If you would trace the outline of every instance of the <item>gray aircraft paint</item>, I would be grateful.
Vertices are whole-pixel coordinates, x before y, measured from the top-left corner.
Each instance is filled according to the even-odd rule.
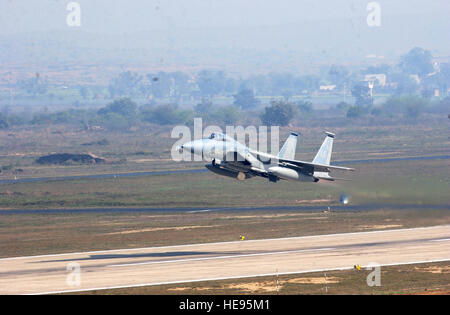
[[[313,163],[328,165],[330,164],[334,137],[334,134],[328,133],[327,132],[327,136],[320,148],[318,152],[313,160]]]
[[[309,182],[316,182],[322,179],[332,181],[336,179],[329,175],[330,170],[354,170],[350,168],[333,166],[330,165],[333,140],[335,136],[333,133],[326,132],[327,135],[313,162],[308,162],[295,160],[295,154],[298,135],[295,133],[291,133],[277,156],[251,149],[228,136],[220,133],[212,133],[209,138],[187,142],[180,148],[203,158],[211,159],[212,163],[206,166],[208,170],[223,176],[233,177],[239,180],[244,180],[256,176],[268,178],[272,182],[276,182],[281,179],[287,180]]]
[[[296,148],[297,144],[298,134],[294,133],[291,133],[291,134],[288,138],[280,151],[278,155],[278,157],[288,159],[294,159],[295,157]]]

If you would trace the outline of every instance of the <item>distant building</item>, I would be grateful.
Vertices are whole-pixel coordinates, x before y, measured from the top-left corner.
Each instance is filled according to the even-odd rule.
[[[336,87],[336,85],[322,85],[319,87],[320,91],[333,91]]]
[[[370,59],[383,59],[386,58],[382,55],[378,56],[375,54],[369,54],[365,56],[365,58]]]
[[[365,76],[364,81],[369,82],[378,82],[378,85],[382,86],[383,88],[386,84],[386,75],[384,74],[368,74],[366,75]]]

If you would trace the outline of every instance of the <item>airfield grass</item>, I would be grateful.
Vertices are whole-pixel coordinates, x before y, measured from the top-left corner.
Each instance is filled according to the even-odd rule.
[[[228,211],[193,213],[162,212],[92,213],[52,213],[0,214],[0,257],[52,254],[70,252],[229,241],[238,240],[240,234],[249,239],[274,238],[427,226],[450,224],[450,212],[440,207],[433,209],[430,205],[450,205],[449,187],[450,171],[447,160],[424,160],[367,164],[346,165],[358,169],[353,173],[335,173],[339,177],[345,177],[353,180],[333,183],[297,183],[282,181],[276,184],[257,178],[242,182],[209,173],[190,173],[165,175],[72,180],[6,184],[0,184],[0,209],[39,209],[120,207],[153,208],[174,207],[199,208],[257,206],[310,205],[331,206],[332,212],[327,214],[322,211]],[[170,150],[176,139],[170,139],[170,127],[146,126],[127,132],[80,130],[73,127],[56,125],[18,128],[11,130],[0,130],[0,165],[22,170],[18,177],[64,176],[195,168],[202,168],[204,163],[175,163],[170,158]],[[302,127],[282,128],[280,134],[281,143],[291,130],[301,133],[297,150],[297,159],[311,160],[323,140],[323,129],[337,133],[332,160],[358,159],[449,154],[448,119],[424,116],[419,122],[385,125],[381,126],[370,122],[355,124],[334,119],[317,119]],[[335,283],[329,282],[329,293],[372,294],[423,293],[427,289],[448,291],[448,263],[429,265],[447,268],[445,273],[419,272],[413,266],[383,267],[382,288],[368,288],[365,281],[368,272],[347,271],[327,273],[327,277],[342,279]],[[273,277],[265,278],[94,292],[104,294],[164,294],[168,293],[179,294],[242,294],[251,293],[276,294],[265,289],[247,290],[253,282],[264,283],[273,281]],[[111,164],[40,166],[33,163],[37,157],[54,152],[84,153],[89,152],[122,162]],[[322,283],[299,283],[289,280],[308,277],[324,278],[322,274],[282,276],[284,281],[279,294],[324,293]],[[378,210],[362,211],[332,211],[342,193],[350,195],[350,204],[379,204]],[[414,209],[396,210],[388,204],[415,205]],[[3,171],[0,178],[12,178],[14,173]],[[108,140],[105,145],[94,144],[103,139]],[[243,283],[247,286],[229,286]]]
[[[279,210],[263,211],[232,211],[185,213],[147,213],[143,212],[127,213],[86,213],[40,214],[0,215],[0,258],[88,251],[190,244],[239,240],[240,235],[244,235],[247,240],[289,237],[403,228],[407,228],[450,224],[450,214],[448,210],[427,208],[428,209],[399,210],[381,206],[379,210],[355,211],[338,210],[327,213],[320,211],[283,211]]]
[[[450,261],[437,263],[417,264],[381,267],[381,277],[380,286],[367,286],[367,277],[373,270],[360,269],[296,274],[289,275],[258,277],[253,278],[222,280],[168,285],[149,286],[81,292],[72,294],[95,295],[176,295],[180,294],[185,295],[285,295],[311,294],[318,295],[342,295],[346,294],[373,295],[418,294],[422,295],[435,294],[446,295],[450,294]]]
[[[249,239],[258,239],[362,231],[378,229],[403,228],[450,224],[450,213],[445,206],[449,205],[449,178],[447,160],[411,161],[358,165],[358,171],[353,175],[353,181],[336,183],[303,183],[281,182],[274,184],[261,179],[253,179],[243,182],[221,177],[211,173],[129,177],[105,179],[76,180],[6,184],[0,186],[0,208],[29,209],[74,208],[72,213],[45,213],[2,214],[0,209],[0,257],[7,257],[69,252],[157,246],[237,240],[242,233]],[[146,207],[150,208],[167,207],[184,207],[189,208],[231,206],[280,206],[285,205],[317,205],[326,210],[329,205],[332,211],[329,215],[319,211],[251,210],[189,213],[171,212],[147,212],[143,211],[111,213],[77,212],[76,208],[91,207]],[[364,211],[347,211],[343,208],[332,208],[338,203],[341,192],[350,194],[350,205],[378,205],[378,210]],[[413,205],[410,209],[398,210],[388,204]]]
[[[238,206],[305,205],[336,205],[339,201],[340,195],[344,193],[350,196],[351,204],[411,204],[446,205],[450,204],[449,186],[450,172],[447,160],[403,161],[367,164],[356,164],[357,172],[335,173],[339,177],[346,177],[352,181],[308,183],[281,181],[275,184],[261,178],[254,178],[244,181],[238,181],[231,178],[219,176],[210,172],[95,179],[85,179],[4,184],[0,185],[0,209],[41,209],[64,208],[133,207],[163,208],[168,207],[182,207],[193,208]]]
[[[32,209],[106,207],[206,207],[315,204],[332,205],[338,202],[340,194],[345,193],[350,195],[352,203],[450,204],[449,187],[450,170],[447,160],[430,160],[426,161],[402,161],[386,163],[345,165],[357,168],[356,172],[335,172],[335,176],[353,179],[349,182],[292,183],[284,181],[274,184],[260,178],[240,182],[210,173],[190,173],[161,176],[146,176],[4,184],[0,184],[0,209]],[[148,125],[139,126],[127,132],[86,130],[66,125],[52,125],[14,128],[10,130],[0,130],[0,166],[10,169],[0,173],[0,178],[82,175],[179,169],[204,168],[204,162],[173,162],[170,157],[171,145],[177,140],[170,137],[171,127]],[[312,119],[305,122],[305,126],[284,127],[280,129],[280,142],[286,138],[290,129],[301,134],[297,148],[297,159],[311,160],[323,140],[324,127],[337,133],[332,160],[359,159],[449,154],[448,119],[435,115],[423,115],[420,120],[413,123],[401,120],[381,125],[369,121],[353,122],[347,119],[335,118]],[[34,163],[35,158],[53,152],[85,153],[89,152],[120,162],[108,164],[42,166]],[[15,169],[20,169],[20,173],[14,174]]]
[[[193,168],[202,168],[204,163],[195,162],[174,162],[171,158],[171,149],[178,139],[171,137],[172,126],[162,126],[147,124],[140,124],[127,131],[103,130],[85,130],[80,127],[68,125],[43,125],[20,127],[0,131],[0,166],[22,170],[18,175],[7,171],[0,173],[0,178],[29,177],[45,177],[75,175],[82,175]],[[384,118],[379,121],[370,119],[350,120],[344,117],[332,116],[311,117],[297,125],[280,128],[280,147],[291,131],[300,133],[296,157],[303,160],[312,160],[324,138],[323,130],[336,132],[332,161],[387,157],[422,156],[449,154],[448,122],[447,116],[426,114],[416,121]],[[89,153],[93,153],[115,163],[84,165],[38,165],[34,162],[38,157],[52,153]]]

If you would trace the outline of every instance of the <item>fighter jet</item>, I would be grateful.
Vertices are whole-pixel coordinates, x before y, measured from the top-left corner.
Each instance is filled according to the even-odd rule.
[[[276,182],[280,180],[286,180],[306,182],[317,182],[320,180],[333,181],[340,178],[329,176],[332,170],[354,171],[354,168],[341,167],[330,165],[333,142],[335,134],[326,131],[326,137],[315,157],[312,162],[308,162],[295,160],[295,154],[298,137],[297,133],[292,132],[289,136],[277,156],[266,153],[253,150],[232,138],[224,134],[218,133],[212,133],[208,138],[191,141],[181,146],[180,149],[195,154],[212,161],[212,163],[205,165],[207,169],[217,174],[224,176],[232,177],[238,180],[245,180],[257,176],[266,178],[271,182]]]

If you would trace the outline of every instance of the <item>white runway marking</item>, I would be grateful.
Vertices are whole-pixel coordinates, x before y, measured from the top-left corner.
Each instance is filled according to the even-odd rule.
[[[450,241],[450,238],[446,238],[447,239],[430,240],[434,242],[439,242]]]
[[[190,211],[186,212],[191,214],[194,213],[195,213],[210,212],[214,210],[207,209],[205,210],[200,210]]]
[[[235,277],[228,277],[212,278],[198,279],[178,281],[167,282],[151,283],[145,283],[134,285],[113,286],[74,290],[54,291],[48,292],[44,292],[29,294],[27,295],[43,295],[54,294],[67,293],[84,292],[104,290],[118,289],[133,288],[149,286],[166,285],[211,281],[254,278],[258,277],[290,275],[297,274],[301,274],[331,271],[342,271],[354,269],[354,266],[347,266],[349,267],[333,268],[319,269],[305,270],[289,272],[278,272],[262,274],[258,274]],[[450,261],[450,257],[446,259],[434,260],[428,260],[416,261],[404,263],[404,262],[385,264],[381,264],[378,266],[383,267],[419,264],[445,262]],[[361,266],[362,268],[373,267],[371,264],[366,266]]]

